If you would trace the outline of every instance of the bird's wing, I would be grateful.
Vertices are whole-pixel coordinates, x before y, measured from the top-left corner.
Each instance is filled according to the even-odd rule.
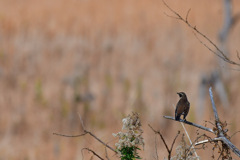
[[[179,101],[176,106],[175,113],[175,118],[177,115],[178,107],[179,105]]]

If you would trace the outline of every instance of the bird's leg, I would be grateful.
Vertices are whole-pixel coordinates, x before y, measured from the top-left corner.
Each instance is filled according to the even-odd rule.
[[[183,119],[186,123],[186,115],[184,113],[183,118]]]

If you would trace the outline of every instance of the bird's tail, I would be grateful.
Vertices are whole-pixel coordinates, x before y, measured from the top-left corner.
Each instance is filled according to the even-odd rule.
[[[176,115],[175,118],[175,120],[180,120],[180,116],[182,115]]]

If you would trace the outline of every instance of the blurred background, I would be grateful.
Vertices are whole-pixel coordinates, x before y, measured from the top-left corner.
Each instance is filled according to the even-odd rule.
[[[148,126],[149,123],[156,129],[161,131],[170,145],[178,130],[184,132],[180,123],[164,119],[163,115],[174,116],[175,106],[179,98],[177,92],[182,91],[186,93],[191,104],[191,108],[187,120],[212,127],[207,121],[215,122],[208,93],[209,85],[213,86],[214,96],[221,121],[228,121],[229,136],[240,129],[239,123],[240,103],[240,72],[230,69],[235,67],[221,62],[221,60],[202,45],[196,38],[191,30],[183,23],[167,16],[172,14],[161,0],[50,0],[0,0],[0,103],[1,108],[0,121],[0,159],[23,160],[35,160],[49,159],[53,160],[80,159],[88,159],[93,155],[85,151],[81,152],[82,147],[89,147],[104,157],[106,152],[104,146],[89,136],[77,138],[69,138],[54,136],[53,132],[72,135],[83,133],[78,114],[82,117],[86,128],[113,147],[117,140],[111,134],[119,132],[122,128],[122,118],[134,111],[140,113],[146,146],[140,155],[145,159],[154,159],[155,153],[155,135]],[[239,62],[235,52],[240,50],[240,23],[235,23],[228,34],[225,43],[219,41],[219,33],[223,27],[225,10],[222,1],[210,1],[206,0],[196,1],[189,0],[179,1],[169,0],[165,2],[184,17],[189,9],[191,9],[187,20],[219,45],[223,45],[225,50],[233,60]],[[168,156],[162,142],[158,138],[158,150],[160,160]],[[209,145],[208,149],[199,151],[199,156],[205,159],[210,159],[213,146]],[[240,1],[232,0],[232,16],[240,12]],[[186,125],[186,127],[193,141],[197,136],[197,129]],[[236,134],[231,140],[240,149],[240,134]],[[118,159],[109,150],[110,159]],[[178,138],[174,148],[178,145],[181,138]]]

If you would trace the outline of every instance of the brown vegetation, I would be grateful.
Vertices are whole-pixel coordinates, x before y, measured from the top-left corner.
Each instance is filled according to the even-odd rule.
[[[0,159],[59,159],[82,159],[81,148],[89,147],[98,153],[105,153],[105,148],[90,138],[65,138],[53,136],[51,132],[58,132],[72,135],[82,133],[78,112],[82,115],[88,129],[111,146],[115,145],[115,138],[111,135],[121,129],[121,119],[133,110],[141,113],[142,122],[146,146],[141,155],[147,159],[151,159],[155,152],[153,133],[147,125],[156,126],[170,143],[178,131],[182,129],[180,125],[164,119],[163,115],[174,115],[173,105],[179,100],[175,92],[182,91],[187,92],[191,107],[187,120],[197,121],[195,110],[198,98],[197,90],[200,82],[200,75],[203,73],[207,74],[216,68],[220,68],[217,62],[217,57],[204,48],[186,26],[179,22],[166,16],[163,12],[168,12],[162,1],[150,0],[114,0],[110,1],[84,0],[43,0],[39,1],[33,0],[14,1],[10,0],[1,0],[0,5],[0,105],[2,109],[0,119]],[[183,15],[191,8],[188,20],[195,25],[215,42],[221,25],[222,13],[222,3],[215,1],[195,1],[187,0],[183,1],[167,1],[173,8]],[[231,75],[226,85],[230,103],[229,109],[218,108],[219,117],[224,117],[229,123],[229,134],[240,130],[239,125],[240,101],[239,72],[226,69]],[[240,39],[239,23],[230,34],[228,44],[232,59],[238,61],[236,50],[240,51],[239,45]],[[204,115],[198,124],[204,124],[204,120],[213,120],[210,101],[207,101]],[[230,139],[236,146],[240,146],[239,133]],[[159,157],[168,156],[164,146],[159,146]],[[199,156],[205,158],[211,157],[211,151],[200,151]],[[187,127],[191,137],[196,139],[196,129]],[[237,12],[239,2],[235,0],[233,10]],[[84,151],[85,158],[91,155]],[[222,107],[219,103],[216,96],[217,106]]]

